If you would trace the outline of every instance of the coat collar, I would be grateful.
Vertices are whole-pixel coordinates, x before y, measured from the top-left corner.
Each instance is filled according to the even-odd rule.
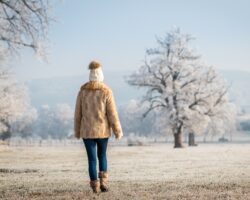
[[[90,81],[81,86],[81,90],[85,89],[98,90],[105,89],[106,87],[106,86],[103,82],[99,81]]]

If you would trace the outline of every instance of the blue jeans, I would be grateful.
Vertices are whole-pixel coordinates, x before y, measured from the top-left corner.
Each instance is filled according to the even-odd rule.
[[[108,141],[108,138],[99,138],[95,139],[83,139],[87,153],[88,158],[89,172],[90,180],[97,180],[97,169],[96,171],[97,158],[98,156],[99,164],[99,171],[107,171],[107,160],[106,153]],[[96,145],[97,147],[97,156],[96,153]]]

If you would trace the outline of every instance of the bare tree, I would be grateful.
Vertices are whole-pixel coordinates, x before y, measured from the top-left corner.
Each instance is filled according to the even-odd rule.
[[[224,81],[215,71],[212,67],[207,67],[202,61],[200,55],[197,54],[194,49],[189,47],[190,42],[195,38],[188,34],[182,34],[179,29],[175,29],[166,34],[166,37],[162,38],[157,38],[158,48],[147,50],[144,62],[137,72],[134,73],[127,77],[127,81],[130,85],[147,89],[146,95],[141,100],[149,102],[149,106],[147,110],[144,114],[144,118],[150,112],[155,109],[165,113],[165,119],[173,134],[175,143],[174,147],[182,147],[182,134],[184,130],[193,133],[203,132],[206,128],[211,116],[215,115],[217,111],[224,102],[227,102],[227,91],[228,89]]]
[[[4,140],[10,138],[12,133],[11,124],[19,119],[25,112],[28,105],[28,101],[27,90],[25,86],[19,83],[15,80],[13,75],[10,71],[9,69],[5,68],[1,65],[0,66],[0,139]]]
[[[28,47],[34,50],[39,54],[43,54],[42,42],[46,39],[48,25],[51,20],[49,16],[49,12],[50,6],[48,0],[34,0],[30,1],[26,0],[0,0],[0,40],[3,46],[11,52],[16,52],[22,47]]]
[[[220,135],[229,137],[230,141],[232,141],[232,137],[234,132],[236,131],[236,127],[237,125],[236,123],[237,109],[235,105],[229,102],[227,102],[220,106],[220,109],[217,110],[217,113],[211,116],[210,119],[207,129],[204,133],[204,136],[203,141],[206,142],[207,138],[207,136],[211,136],[211,138],[212,138],[217,135]]]

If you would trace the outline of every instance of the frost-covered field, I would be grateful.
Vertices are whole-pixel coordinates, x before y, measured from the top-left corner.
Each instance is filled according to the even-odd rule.
[[[250,199],[250,144],[226,144],[222,145],[216,144],[201,144],[197,147],[178,149],[173,149],[171,144],[161,144],[159,145],[130,147],[124,146],[109,146],[108,153],[111,191],[107,193],[103,193],[98,196],[94,194],[89,190],[87,168],[87,160],[83,146],[33,147],[8,147],[0,146],[0,199],[110,199],[194,199],[200,199],[204,200],[219,199]]]

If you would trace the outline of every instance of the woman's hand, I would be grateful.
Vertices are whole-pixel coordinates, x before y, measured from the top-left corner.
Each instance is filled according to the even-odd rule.
[[[120,134],[115,136],[116,139],[119,140],[122,138],[123,134],[122,133]]]

